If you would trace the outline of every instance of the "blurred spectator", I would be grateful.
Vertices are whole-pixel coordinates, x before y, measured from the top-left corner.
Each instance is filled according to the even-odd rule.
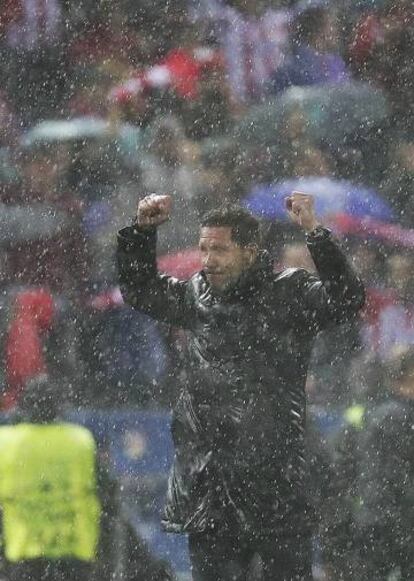
[[[385,284],[385,276],[386,270],[384,264],[384,249],[374,240],[367,239],[362,244],[357,240],[353,240],[352,247],[352,259],[354,264],[364,281],[368,290],[376,289],[380,290],[384,288]]]
[[[201,214],[220,201],[240,202],[245,192],[245,185],[241,171],[241,156],[236,144],[232,140],[211,138],[203,140],[201,150],[202,175],[204,183],[203,194],[200,199]]]
[[[380,309],[376,317],[366,318],[366,324],[363,330],[364,339],[368,348],[385,360],[393,357],[400,349],[414,344],[414,291],[412,274],[413,270],[413,259],[411,254],[400,252],[390,256],[387,261],[388,271],[387,275],[389,290],[379,305]]]
[[[83,362],[83,378],[85,389],[81,395],[83,402],[106,407],[123,405],[145,407],[158,407],[172,398],[171,394],[166,398],[164,392],[168,373],[170,369],[169,351],[160,325],[143,315],[125,308],[118,289],[93,297],[89,310],[85,311],[83,321],[79,321],[80,343],[80,357]]]
[[[360,475],[365,469],[367,460],[365,444],[372,416],[375,417],[378,407],[388,401],[389,393],[386,367],[379,358],[366,359],[364,351],[352,359],[349,380],[353,391],[347,405],[340,410],[339,420],[340,429],[327,436],[324,447],[329,459],[329,469],[327,473],[327,484],[324,488],[320,504],[320,515],[321,519],[320,534],[323,558],[327,579],[334,581],[338,579],[342,581],[363,581],[368,578],[361,546],[365,543],[364,532],[359,525],[362,509],[358,487]]]
[[[395,357],[389,366],[392,395],[389,401],[380,405],[372,415],[363,449],[365,459],[358,480],[358,489],[361,500],[358,522],[363,538],[364,578],[375,579],[380,581],[389,579],[391,575],[398,575],[400,579],[407,580],[412,579],[414,574],[412,526],[413,518],[413,479],[414,469],[411,451],[413,444],[414,406],[414,352],[412,348]]]
[[[1,406],[2,409],[12,409],[18,404],[29,380],[45,372],[54,380],[58,380],[69,401],[74,402],[83,380],[83,371],[78,352],[77,336],[79,332],[79,323],[74,307],[70,305],[66,297],[53,296],[48,289],[40,287],[32,287],[17,292],[9,308],[8,320],[2,343],[2,352],[5,374],[5,383]]]
[[[344,358],[346,364],[341,377],[344,392],[346,396],[342,402],[349,406],[375,402],[383,399],[383,367],[382,354],[371,345],[379,346],[381,327],[380,321],[384,311],[392,304],[395,297],[394,290],[389,288],[386,283],[386,272],[384,255],[386,251],[375,241],[366,240],[363,245],[357,240],[348,237],[347,244],[352,248],[352,260],[356,270],[366,285],[366,301],[360,316],[353,327],[353,346],[350,359]],[[349,354],[345,347],[350,344],[344,341],[344,353]]]
[[[216,41],[223,51],[226,67],[226,72],[234,101],[238,104],[248,104],[262,99],[266,94],[268,84],[272,74],[279,67],[282,62],[288,39],[289,12],[285,9],[275,9],[268,7],[263,1],[249,0],[213,0],[207,3],[201,3],[195,8],[194,16],[213,32]]]
[[[44,354],[44,335],[51,329],[55,311],[54,301],[50,293],[42,289],[34,289],[17,294],[13,317],[7,332],[5,350],[5,364],[7,389],[3,396],[2,408],[6,410],[15,406],[19,401],[29,380],[47,372],[47,365]]]
[[[64,289],[70,292],[85,286],[87,248],[81,225],[81,205],[79,199],[64,185],[63,176],[70,162],[67,150],[63,147],[37,146],[33,149],[23,151],[20,158],[22,175],[21,184],[13,189],[4,200],[3,211],[12,226],[1,239],[6,253],[5,275],[9,284],[37,284],[48,285],[51,289],[60,291]]]
[[[376,400],[381,391],[382,382],[379,380],[383,363],[379,351],[368,346],[373,344],[378,345],[379,341],[380,326],[379,321],[382,315],[383,310],[391,304],[393,297],[393,293],[386,285],[385,279],[384,252],[375,241],[367,241],[362,245],[354,240],[353,245],[352,259],[355,266],[366,286],[366,302],[360,318],[360,338],[362,346],[361,352],[357,353],[350,365],[349,374],[349,383],[351,387],[353,401]]]
[[[122,81],[127,77],[148,58],[145,33],[135,28],[131,22],[131,15],[126,12],[121,1],[108,2],[100,0],[94,3],[86,4],[70,3],[67,8],[68,15],[67,20],[70,31],[70,37],[66,49],[68,57],[68,73],[74,82],[67,95],[66,106],[71,115],[88,114],[103,116],[108,114],[108,104],[107,95],[111,87]]]
[[[20,404],[20,412],[24,423],[0,428],[0,460],[2,467],[0,482],[0,502],[2,510],[3,542],[8,578],[12,581],[88,581],[97,553],[100,534],[100,522],[101,508],[98,497],[96,463],[96,446],[93,436],[87,429],[57,420],[58,402],[63,397],[44,375],[31,382]]]
[[[412,2],[408,0],[401,0],[397,2],[386,0],[381,7],[363,14],[355,29],[349,52],[355,70],[362,78],[366,78],[387,90],[393,107],[393,125],[397,124],[402,129],[413,126],[414,116],[414,101],[412,88],[414,37],[414,11]]]
[[[81,70],[74,69],[70,75],[74,80],[72,90],[65,95],[65,101],[64,105],[66,115],[70,117],[86,116],[105,117],[109,114],[110,106],[106,97],[109,87],[123,76],[121,68],[116,75],[106,69],[104,66],[97,65],[86,68],[81,67]]]
[[[222,60],[219,52],[200,41],[197,28],[189,22],[183,13],[179,26],[172,39],[170,50],[160,59],[155,60],[151,65],[144,68],[137,68],[127,80],[112,88],[109,94],[109,101],[123,112],[135,114],[138,125],[144,125],[143,120],[147,120],[149,111],[156,108],[158,113],[165,111],[170,114],[176,112],[183,120],[187,135],[198,138],[225,132],[229,125],[232,112],[229,92],[224,73]]]
[[[197,52],[201,55],[205,54],[199,74],[196,98],[183,100],[181,113],[187,134],[190,138],[199,139],[209,137],[226,135],[231,131],[235,117],[235,113],[223,64],[209,49],[200,48]]]
[[[361,450],[361,441],[365,433],[367,408],[363,405],[355,403],[345,409],[341,415],[341,429],[326,445],[326,449],[329,453],[327,484],[324,489],[320,504],[320,536],[324,566],[328,580],[355,581],[364,579],[359,552],[361,540],[360,533],[356,524],[356,512],[358,508],[358,499],[356,487],[357,478],[364,460]]]
[[[0,148],[8,146],[16,145],[19,134],[19,130],[18,119],[14,112],[9,99],[4,91],[0,91]]]
[[[60,0],[17,0],[12,3],[6,2],[2,33],[5,60],[2,64],[3,68],[4,84],[16,102],[19,114],[24,123],[28,124],[39,118],[46,118],[52,112],[58,111],[66,81],[65,77],[66,61],[62,46],[64,35],[63,13]]]
[[[381,185],[381,189],[383,193],[393,206],[398,220],[401,224],[409,228],[414,228],[414,139],[408,130],[402,134],[398,133],[394,136],[389,148],[389,166]]]
[[[156,120],[151,128],[151,137],[148,152],[141,157],[142,187],[143,192],[162,194],[167,192],[172,196],[174,207],[174,218],[160,229],[158,236],[159,252],[162,253],[196,245],[198,241],[198,200],[203,192],[203,180],[200,176],[199,153],[194,143],[185,137],[183,126],[175,117],[164,117]]]
[[[13,103],[5,92],[0,89],[0,200],[6,196],[6,192],[13,188],[18,179],[18,172],[16,167],[14,151],[20,136],[20,132],[19,121],[13,109]]]
[[[293,22],[292,44],[291,53],[273,76],[272,83],[272,91],[276,93],[282,91],[290,86],[304,86],[325,83],[338,83],[347,81],[350,77],[345,62],[340,54],[338,46],[338,24],[335,9],[329,9],[322,3],[314,4],[305,2],[303,8],[301,2],[299,11]]]
[[[329,143],[323,143],[309,136],[309,119],[299,105],[291,108],[281,120],[276,150],[277,154],[274,161],[275,176],[278,180],[282,177],[328,176],[332,177],[336,176],[338,164],[329,147]],[[333,152],[337,155],[337,149]],[[345,177],[341,173],[339,177]]]
[[[169,52],[172,48],[177,46],[177,41],[188,29],[187,6],[188,0],[174,0],[174,2],[165,2],[165,0],[143,0],[138,3],[133,0],[124,0],[124,5],[136,27],[144,32],[147,47],[146,54],[147,59],[145,64],[152,64],[157,61]]]
[[[299,177],[316,176],[333,176],[333,164],[328,153],[315,146],[302,144],[302,146],[292,153],[291,161],[292,165],[292,170],[291,175]]]

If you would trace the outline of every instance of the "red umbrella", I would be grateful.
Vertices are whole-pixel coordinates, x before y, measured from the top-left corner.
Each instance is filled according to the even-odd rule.
[[[190,248],[188,249],[173,253],[164,255],[158,258],[157,262],[159,271],[183,280],[191,278],[192,275],[201,269],[201,262],[199,250],[196,248]]]

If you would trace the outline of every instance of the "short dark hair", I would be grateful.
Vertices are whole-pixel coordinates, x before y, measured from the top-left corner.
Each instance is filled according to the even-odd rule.
[[[232,240],[240,246],[246,246],[250,244],[255,244],[259,246],[261,241],[261,230],[259,220],[247,210],[238,204],[226,203],[219,207],[205,213],[201,220],[201,227],[231,227],[232,235]]]

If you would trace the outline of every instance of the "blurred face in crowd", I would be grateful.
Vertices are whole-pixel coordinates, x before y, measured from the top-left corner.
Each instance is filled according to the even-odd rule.
[[[40,155],[29,160],[24,164],[23,171],[24,180],[27,188],[32,191],[46,194],[46,192],[42,192],[47,188],[53,188],[57,183],[59,175],[59,166],[55,159]]]
[[[71,165],[73,157],[68,145],[63,143],[58,143],[45,150],[26,152],[21,162],[21,168],[25,190],[40,194],[42,199],[53,199],[56,192],[61,181],[65,176]]]
[[[306,117],[300,107],[296,107],[289,112],[284,121],[284,132],[287,139],[293,141],[302,139],[306,133]]]
[[[362,246],[360,245],[353,251],[352,258],[354,266],[366,284],[375,283],[380,272],[380,269],[376,252],[371,248],[367,246]]]
[[[329,176],[331,171],[329,160],[328,159],[321,150],[315,147],[306,147],[303,151],[302,150],[294,164],[294,174],[300,177],[307,176]]]
[[[397,254],[387,260],[389,284],[399,291],[400,295],[407,299],[414,300],[413,260],[409,256]]]
[[[181,150],[181,140],[177,138],[173,131],[172,131],[167,128],[161,128],[156,135],[153,146],[153,150],[165,164],[172,166],[178,164],[182,161]]]
[[[248,246],[239,246],[232,238],[232,227],[213,227],[209,226],[201,228],[199,246],[203,269],[206,275],[208,281],[213,289],[218,292],[222,292],[234,285],[240,277],[242,273],[252,265],[257,255],[257,249],[254,245]]]
[[[395,156],[398,162],[399,166],[409,174],[414,175],[414,142],[402,142],[398,147]]]
[[[414,367],[407,370],[402,377],[397,380],[394,384],[393,389],[395,393],[402,397],[406,399],[414,399]]]

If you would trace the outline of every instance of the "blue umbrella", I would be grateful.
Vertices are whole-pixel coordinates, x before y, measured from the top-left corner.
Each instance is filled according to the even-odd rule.
[[[393,221],[393,213],[389,204],[381,198],[375,190],[344,180],[337,180],[326,177],[306,177],[295,179],[290,179],[272,184],[256,186],[244,200],[244,204],[254,215],[269,219],[287,219],[285,200],[293,191],[300,191],[314,195],[316,211],[319,216],[343,214],[360,217],[369,216],[381,221]]]

